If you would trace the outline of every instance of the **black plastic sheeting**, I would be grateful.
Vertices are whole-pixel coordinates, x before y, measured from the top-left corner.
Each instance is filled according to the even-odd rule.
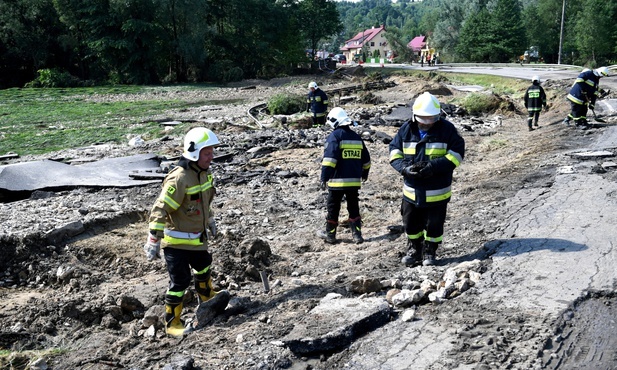
[[[74,188],[79,187],[131,187],[160,182],[160,179],[139,180],[131,178],[128,174],[143,170],[159,170],[160,160],[155,154],[141,154],[127,157],[113,158],[78,165],[74,165],[48,160],[34,161],[0,166],[0,192],[31,192],[37,190]]]

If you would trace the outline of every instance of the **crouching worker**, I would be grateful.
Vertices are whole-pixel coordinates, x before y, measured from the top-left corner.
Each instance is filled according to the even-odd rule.
[[[212,256],[207,249],[208,239],[216,237],[217,229],[211,205],[215,192],[210,165],[214,157],[213,150],[220,143],[217,137],[211,130],[204,128],[193,128],[185,136],[183,154],[176,167],[172,169],[163,181],[162,190],[151,210],[149,221],[149,233],[144,249],[149,261],[159,256],[159,248],[162,247],[170,281],[165,297],[165,311],[166,333],[175,336],[181,336],[185,331],[184,323],[180,319],[183,307],[183,299],[185,291],[189,286],[193,277],[196,291],[201,302],[207,301],[214,297],[218,292],[213,289],[211,275]]]
[[[435,265],[437,249],[442,242],[448,202],[451,197],[451,187],[454,169],[459,166],[463,159],[465,150],[465,142],[452,123],[440,117],[440,104],[434,96],[426,91],[416,99],[412,108],[412,119],[403,124],[390,144],[390,164],[403,177],[403,197],[401,207],[401,212],[407,240],[407,252],[401,261],[407,266],[424,265]]]
[[[367,180],[371,164],[369,152],[360,136],[351,127],[353,122],[342,108],[336,107],[328,114],[326,123],[334,129],[326,139],[320,180],[321,190],[328,190],[326,224],[326,228],[317,234],[327,243],[333,244],[337,242],[336,235],[340,210],[343,197],[346,198],[349,221],[353,239],[356,244],[364,243],[361,230],[362,225],[359,207],[359,190],[362,182]]]

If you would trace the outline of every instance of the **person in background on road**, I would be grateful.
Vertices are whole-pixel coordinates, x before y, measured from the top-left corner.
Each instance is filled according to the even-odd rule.
[[[465,153],[465,142],[452,123],[440,117],[441,109],[438,100],[426,91],[415,100],[412,110],[412,119],[402,125],[389,146],[391,166],[402,175],[404,180],[401,212],[404,228],[407,238],[407,251],[401,262],[408,266],[423,265],[427,266],[435,264],[437,250],[442,241],[448,203],[451,197],[451,187],[454,169],[461,164]]]
[[[211,272],[212,256],[207,249],[209,239],[217,236],[217,228],[211,206],[215,191],[210,165],[213,158],[214,147],[219,145],[219,139],[211,130],[199,127],[189,130],[184,139],[184,151],[176,167],[171,170],[164,179],[161,193],[152,207],[149,219],[149,232],[144,249],[149,260],[160,257],[159,252],[162,246],[170,281],[165,297],[165,311],[166,333],[173,336],[181,336],[186,328],[180,318],[182,312],[184,294],[191,281],[191,268],[194,275],[195,289],[201,302],[205,302],[217,294],[212,285]]]
[[[564,120],[564,124],[568,125],[572,119],[576,125],[584,129],[589,127],[587,120],[587,113],[589,108],[594,112],[596,99],[599,95],[599,82],[601,77],[608,77],[609,71],[607,67],[602,67],[592,70],[583,70],[578,76],[571,88],[567,97],[571,105],[571,112]]]
[[[318,236],[331,245],[337,243],[336,234],[342,199],[346,198],[347,208],[349,215],[349,224],[354,242],[359,244],[364,242],[361,230],[362,223],[360,213],[358,196],[361,183],[367,181],[371,165],[369,152],[362,139],[350,126],[354,123],[342,108],[336,107],[328,114],[327,122],[333,129],[326,141],[325,146],[320,179],[321,190],[328,190],[326,224],[325,230],[319,231]]]
[[[524,97],[524,104],[528,111],[528,117],[527,122],[529,131],[533,131],[534,129],[532,125],[539,126],[538,122],[540,114],[543,108],[547,109],[546,95],[544,90],[542,86],[539,86],[541,82],[539,76],[532,76],[532,84],[526,91]]]
[[[328,98],[326,93],[320,89],[316,82],[310,82],[308,86],[309,90],[307,101],[307,106],[306,110],[307,112],[311,111],[313,114],[313,127],[323,126],[325,123],[325,119],[327,114],[328,102]]]

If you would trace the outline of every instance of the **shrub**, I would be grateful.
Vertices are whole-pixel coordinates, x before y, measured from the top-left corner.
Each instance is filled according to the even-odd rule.
[[[492,112],[498,109],[500,106],[501,101],[498,97],[491,93],[473,93],[466,96],[461,105],[469,114],[474,115],[480,115],[480,114]]]
[[[217,60],[212,63],[208,69],[207,74],[207,79],[211,81],[226,83],[235,81],[239,81],[244,78],[244,73],[243,69],[239,67],[234,65],[232,61],[225,59]]]
[[[267,104],[268,109],[271,114],[291,114],[303,111],[306,106],[306,101],[304,97],[297,95],[277,94],[270,98]]]
[[[54,69],[42,69],[38,71],[38,77],[32,81],[26,84],[25,87],[40,87],[44,88],[67,87],[73,87],[80,86],[80,82],[79,79],[71,75],[67,72]]]
[[[238,81],[242,80],[244,75],[244,71],[239,67],[236,66],[224,72],[224,82],[229,82]]]

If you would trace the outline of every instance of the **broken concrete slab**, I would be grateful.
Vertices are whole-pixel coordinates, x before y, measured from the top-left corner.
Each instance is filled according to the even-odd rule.
[[[84,223],[80,220],[76,220],[65,225],[61,225],[55,228],[49,232],[45,235],[47,241],[52,244],[56,244],[61,242],[63,240],[80,234],[85,231]]]
[[[615,155],[613,152],[605,150],[595,150],[597,151],[589,150],[591,151],[587,151],[572,153],[569,155],[575,158],[587,159],[588,158],[599,158],[614,157]]]
[[[79,187],[128,187],[160,182],[160,180],[139,180],[133,179],[128,175],[135,171],[159,168],[159,160],[155,154],[142,154],[127,157],[111,158],[79,165],[74,165],[48,160],[29,162],[0,166],[0,191],[30,191],[46,189],[53,189]]]
[[[407,121],[411,119],[412,117],[412,109],[409,107],[395,107],[389,115],[382,117],[385,121]]]
[[[390,306],[384,298],[367,298],[363,299],[339,298],[329,295],[320,301],[320,304],[303,317],[300,323],[296,324],[292,331],[280,340],[293,352],[301,354],[326,353],[339,350],[349,345],[356,339],[364,334],[384,325],[389,322],[391,311]]]

